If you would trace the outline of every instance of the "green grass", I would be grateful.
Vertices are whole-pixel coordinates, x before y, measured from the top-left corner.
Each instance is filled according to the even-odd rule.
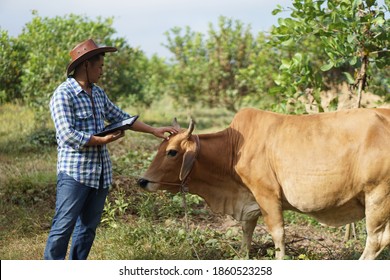
[[[240,226],[212,213],[201,198],[193,195],[187,195],[189,226],[190,230],[186,232],[185,212],[182,205],[182,196],[165,193],[145,193],[136,184],[137,178],[145,171],[152,159],[160,140],[149,135],[127,131],[125,137],[109,146],[114,168],[114,183],[106,203],[101,225],[98,229],[96,240],[90,255],[90,259],[238,259],[247,257],[239,252],[241,241],[241,231]],[[0,259],[41,259],[54,210],[56,177],[56,147],[51,144],[53,135],[51,123],[44,130],[37,134],[32,111],[24,106],[7,104],[0,107],[0,158]],[[343,228],[334,229],[321,226],[315,220],[293,212],[285,212],[286,221],[287,251],[291,259],[358,259],[364,245],[364,227],[359,225],[359,240],[343,241]],[[191,112],[178,110],[172,107],[171,102],[164,100],[152,108],[138,112],[133,108],[129,108],[127,112],[140,114],[143,121],[155,125],[169,125],[175,116],[184,128],[188,125],[190,113],[197,121],[196,133],[200,133],[220,130],[230,123],[232,114],[220,109],[195,108]],[[248,258],[259,259],[272,259],[274,252],[272,241],[261,220],[254,235],[253,247]],[[381,259],[390,259],[390,253],[388,250],[381,254]]]
[[[193,228],[187,233],[183,224],[179,221],[168,219],[157,224],[150,219],[138,218],[135,220],[119,224],[117,228],[100,229],[91,257],[99,259],[197,259],[199,255],[203,259],[230,259],[234,257],[236,252],[230,243],[239,246],[238,241],[226,237],[226,235],[214,230]]]

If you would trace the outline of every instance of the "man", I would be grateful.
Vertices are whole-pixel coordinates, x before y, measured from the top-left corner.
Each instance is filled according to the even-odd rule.
[[[68,259],[87,259],[95,237],[96,228],[100,222],[109,186],[112,182],[112,168],[106,144],[113,142],[124,136],[124,131],[109,134],[101,137],[93,135],[104,130],[104,121],[113,122],[119,122],[132,116],[124,112],[111,102],[103,90],[96,85],[103,73],[104,59],[104,53],[118,51],[113,47],[99,47],[93,40],[89,39],[77,45],[70,53],[71,61],[67,68],[68,79],[56,89],[50,101],[50,111],[55,125],[58,149],[56,204],[55,213],[44,253],[44,259],[65,259],[69,240],[72,235],[72,242]],[[155,137],[166,138],[166,133],[173,134],[178,132],[172,127],[164,127],[154,128],[138,120],[131,126],[131,130],[153,134]]]

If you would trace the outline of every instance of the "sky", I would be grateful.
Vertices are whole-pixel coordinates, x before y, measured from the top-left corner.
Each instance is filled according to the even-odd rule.
[[[117,32],[115,36],[125,38],[131,47],[138,47],[148,55],[157,54],[161,56],[169,56],[169,51],[161,44],[166,43],[165,33],[175,26],[184,27],[189,26],[192,31],[207,33],[209,23],[216,25],[220,16],[224,16],[235,20],[239,20],[247,25],[251,25],[253,35],[260,31],[266,32],[276,23],[279,16],[274,16],[270,13],[279,4],[284,7],[290,6],[291,0],[107,0],[103,1],[99,0],[0,0],[0,28],[7,31],[10,36],[18,36],[25,25],[33,19],[32,11],[36,10],[41,17],[49,17],[62,16],[73,13],[88,17],[93,20],[100,16],[104,18],[114,17],[113,27]]]

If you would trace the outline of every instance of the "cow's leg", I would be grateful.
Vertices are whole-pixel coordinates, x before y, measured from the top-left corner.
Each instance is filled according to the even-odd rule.
[[[367,236],[366,245],[363,253],[360,258],[361,260],[368,259],[375,259],[385,247],[390,245],[390,203],[388,203],[388,199],[390,192],[390,185],[382,184],[376,188],[366,195],[366,220]]]
[[[253,219],[245,221],[241,221],[241,222],[243,233],[241,248],[241,252],[245,253],[248,257],[251,247],[252,239],[254,230],[257,224],[258,217],[256,217]]]
[[[270,215],[264,216],[264,221],[267,226],[275,245],[275,258],[280,260],[284,258],[285,254],[285,244],[284,237],[285,239],[284,227],[283,218],[282,214],[278,216],[276,212],[274,215]]]
[[[266,225],[268,230],[271,235],[275,245],[275,259],[283,259],[285,255],[285,237],[283,215],[282,208],[280,200],[276,196],[270,195],[255,195],[257,201],[260,206],[261,210],[264,220],[265,225]]]

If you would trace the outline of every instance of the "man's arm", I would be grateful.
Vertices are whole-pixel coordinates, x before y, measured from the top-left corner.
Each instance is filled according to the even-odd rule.
[[[125,132],[121,130],[110,134],[108,134],[104,136],[98,136],[92,135],[89,140],[86,146],[99,146],[107,144],[115,141],[125,136]]]
[[[166,136],[165,133],[174,134],[178,133],[178,132],[175,128],[170,126],[166,127],[153,127],[146,124],[138,120],[129,128],[134,131],[152,134],[153,135],[160,138],[169,139],[169,136]]]

